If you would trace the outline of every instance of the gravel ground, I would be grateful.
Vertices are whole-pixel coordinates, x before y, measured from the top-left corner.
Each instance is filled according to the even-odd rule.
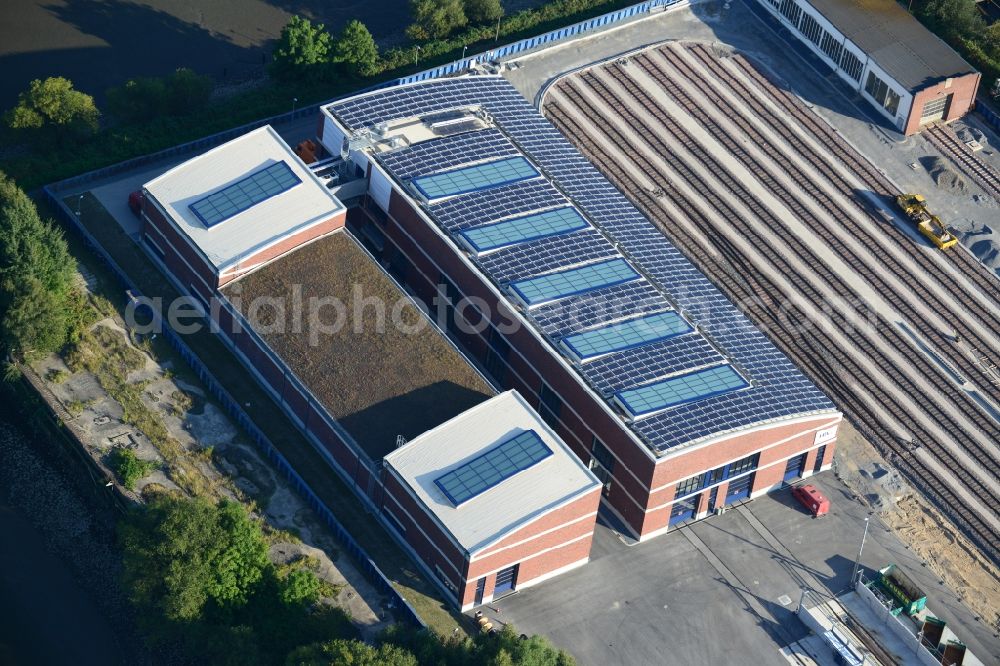
[[[878,514],[883,521],[953,590],[959,595],[964,604],[981,616],[988,625],[1000,628],[1000,571],[987,560],[945,519],[913,490],[845,420],[841,426],[835,463],[835,472],[841,480]]]

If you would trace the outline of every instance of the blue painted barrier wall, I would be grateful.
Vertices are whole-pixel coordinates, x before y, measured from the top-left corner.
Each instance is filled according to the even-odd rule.
[[[999,133],[1000,131],[1000,114],[995,109],[988,105],[983,101],[977,98],[975,106],[975,110],[982,116],[986,123]]]
[[[338,541],[352,556],[379,591],[389,596],[396,611],[403,620],[417,627],[426,626],[415,610],[399,593],[375,563],[336,518],[334,514],[301,477],[282,454],[275,447],[196,355],[168,325],[158,327],[171,346],[180,354],[226,411],[247,433],[258,448],[277,468],[307,503],[322,519],[331,530]],[[77,217],[56,195],[54,190],[47,186],[43,189],[49,200],[72,229],[76,230],[88,245],[112,271],[127,291],[131,301],[142,295],[125,273],[83,225]],[[156,323],[161,321],[158,313],[147,308]]]
[[[559,41],[575,37],[579,35],[645,14],[657,9],[686,4],[688,0],[648,0],[579,23],[515,42],[472,56],[385,83],[377,87],[387,87],[406,84],[455,74],[465,71],[477,64],[501,60],[520,53],[543,46],[551,45]]]

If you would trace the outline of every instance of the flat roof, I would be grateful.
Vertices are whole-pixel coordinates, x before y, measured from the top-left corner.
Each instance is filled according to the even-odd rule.
[[[145,184],[144,188],[158,203],[207,260],[220,272],[291,234],[327,220],[342,209],[343,205],[301,161],[272,127],[266,125],[212,149],[177,166]]]
[[[347,230],[340,230],[309,244],[224,287],[221,291],[245,317],[257,301],[259,310],[255,330],[374,461],[395,448],[398,434],[409,440],[496,394],[489,384],[435,328]],[[282,327],[267,299],[284,304],[286,323]],[[328,333],[310,325],[311,310],[331,329]],[[301,310],[300,325],[296,326],[295,302]],[[327,305],[311,309],[310,303],[321,303],[324,298]],[[393,311],[403,326],[395,325]],[[381,323],[378,308],[385,313]]]
[[[944,80],[976,72],[958,53],[928,29],[894,0],[803,0],[813,6],[851,41],[864,51],[894,79],[909,90],[915,90]]]
[[[599,486],[600,482],[570,449],[545,423],[517,391],[507,391],[466,411],[414,439],[385,457],[385,461],[467,552],[471,554],[486,547],[522,524]],[[519,437],[532,440],[539,455],[528,457],[521,466],[493,477],[497,481],[470,497],[467,493],[460,496],[464,501],[458,502],[444,490],[454,487],[448,483],[456,474],[481,465],[487,474],[497,466],[489,460],[492,454]],[[541,446],[552,453],[545,456]]]
[[[835,407],[664,235],[501,76],[478,75],[434,80],[375,91],[330,104],[325,109],[350,132],[363,129],[375,136],[383,124],[469,107],[484,109],[493,126],[442,137],[413,140],[389,150],[372,150],[372,157],[466,258],[582,380],[655,455],[738,430],[813,413],[834,413]],[[422,197],[416,181],[438,173],[455,173],[487,162],[519,156],[531,163],[539,175],[436,199]],[[572,209],[586,224],[525,225],[514,221],[555,209]]]

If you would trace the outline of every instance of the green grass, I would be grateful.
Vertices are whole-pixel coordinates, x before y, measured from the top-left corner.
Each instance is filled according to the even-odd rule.
[[[295,427],[250,374],[215,335],[204,329],[184,337],[186,343],[239,404],[252,406],[246,410],[255,423],[309,485],[400,592],[413,606],[431,628],[445,636],[450,635],[456,626],[465,627],[463,616],[450,609],[439,595],[435,586],[428,581],[376,520],[369,516],[366,507]],[[145,296],[160,296],[166,304],[180,295],[176,290],[131,240],[97,199],[87,193],[81,203],[81,221],[100,242]],[[80,245],[71,244],[71,250],[80,251]],[[75,207],[77,197],[72,197],[71,210]]]

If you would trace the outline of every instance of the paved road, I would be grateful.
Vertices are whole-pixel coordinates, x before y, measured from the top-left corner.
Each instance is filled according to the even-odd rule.
[[[831,473],[811,478],[833,501],[831,514],[815,521],[800,508],[787,490],[756,499],[743,507],[692,524],[642,544],[627,547],[607,528],[599,525],[589,565],[498,602],[501,621],[513,622],[519,631],[544,634],[574,654],[582,665],[626,664],[751,663],[757,666],[788,664],[778,648],[808,635],[795,613],[803,585],[832,595],[847,587],[867,511]],[[926,592],[935,615],[946,620],[984,663],[1000,659],[1000,640],[891,533],[875,519],[861,561],[868,571],[893,563],[899,564]]]

